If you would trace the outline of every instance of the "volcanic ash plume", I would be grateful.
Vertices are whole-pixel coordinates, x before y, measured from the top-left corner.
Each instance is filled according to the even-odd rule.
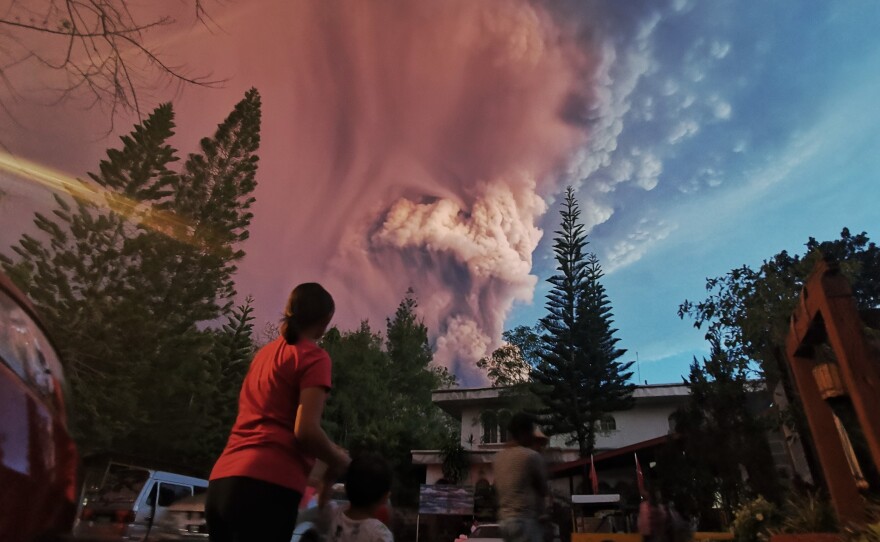
[[[348,312],[359,317],[388,315],[410,285],[414,288],[436,345],[436,359],[456,372],[467,384],[480,381],[473,363],[499,343],[504,320],[515,300],[531,301],[537,278],[531,275],[532,254],[542,234],[536,221],[547,209],[542,197],[558,189],[555,177],[569,151],[584,142],[584,127],[571,122],[573,105],[587,102],[576,93],[589,70],[590,59],[582,48],[576,46],[539,5],[517,0],[452,0],[441,2],[296,2],[292,8],[294,42],[291,60],[298,77],[290,83],[295,123],[291,164],[299,200],[285,207],[303,232],[318,224],[309,240],[324,248],[312,258],[327,263],[322,275]],[[289,201],[290,194],[270,196]]]
[[[454,296],[442,295],[441,318],[431,326],[442,333],[436,344],[436,360],[449,366],[459,360],[458,372],[465,378],[471,377],[472,362],[484,355],[501,333],[504,319],[514,300],[531,301],[536,279],[531,273],[532,255],[542,233],[533,223],[546,210],[543,200],[528,189],[521,189],[518,195],[512,186],[497,182],[484,187],[468,211],[452,200],[444,199],[432,203],[418,204],[406,199],[398,200],[388,212],[381,227],[372,237],[372,245],[378,249],[389,247],[407,254],[430,253],[432,262],[446,269],[457,268],[462,278],[450,280],[446,288],[451,289]],[[438,299],[428,289],[426,303],[428,307],[437,305]],[[429,265],[416,266],[417,273],[433,273]],[[407,273],[413,281],[418,280],[416,273]]]

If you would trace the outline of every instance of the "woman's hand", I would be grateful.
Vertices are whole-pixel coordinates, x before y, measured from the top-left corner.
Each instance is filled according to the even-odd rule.
[[[323,509],[327,503],[331,500],[334,484],[340,479],[347,469],[350,462],[351,461],[346,451],[340,447],[336,446],[338,452],[341,454],[335,468],[327,468],[318,487],[318,505],[319,509]]]
[[[321,420],[327,395],[327,389],[320,387],[311,387],[300,391],[300,402],[297,412],[294,430],[298,444],[304,451],[327,464],[329,471],[339,474],[344,471],[350,461],[347,452],[332,442],[321,427]]]

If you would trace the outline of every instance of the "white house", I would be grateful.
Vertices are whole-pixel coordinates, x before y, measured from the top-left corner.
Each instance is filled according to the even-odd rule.
[[[512,412],[520,411],[522,398],[504,388],[441,389],[432,394],[433,402],[460,422],[461,445],[468,451],[471,464],[466,484],[474,484],[481,479],[494,483],[492,468],[493,456],[507,441],[506,426]],[[635,404],[631,410],[612,413],[601,422],[596,442],[596,456],[615,450],[638,449],[640,445],[657,445],[659,437],[666,437],[672,428],[670,418],[673,412],[685,403],[689,394],[688,386],[680,384],[638,386],[634,393]],[[442,457],[439,450],[412,450],[413,464],[426,466],[426,484],[433,484],[442,478]],[[576,461],[578,457],[577,444],[566,444],[566,436],[553,436],[546,453],[550,465]]]

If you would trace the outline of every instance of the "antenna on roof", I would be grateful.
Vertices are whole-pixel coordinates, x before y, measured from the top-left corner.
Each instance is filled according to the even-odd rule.
[[[636,361],[638,376],[638,381],[641,381],[640,365],[638,353],[636,350]]]

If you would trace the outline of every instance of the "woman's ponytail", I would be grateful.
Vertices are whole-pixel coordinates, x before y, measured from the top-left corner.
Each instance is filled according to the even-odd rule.
[[[280,333],[288,344],[292,345],[297,343],[300,338],[300,330],[299,330],[295,320],[292,316],[286,316],[282,322],[280,329]]]
[[[297,286],[291,293],[285,308],[284,316],[279,330],[287,343],[293,345],[300,341],[303,330],[317,324],[326,323],[335,311],[335,304],[331,295],[319,283],[305,283]]]

